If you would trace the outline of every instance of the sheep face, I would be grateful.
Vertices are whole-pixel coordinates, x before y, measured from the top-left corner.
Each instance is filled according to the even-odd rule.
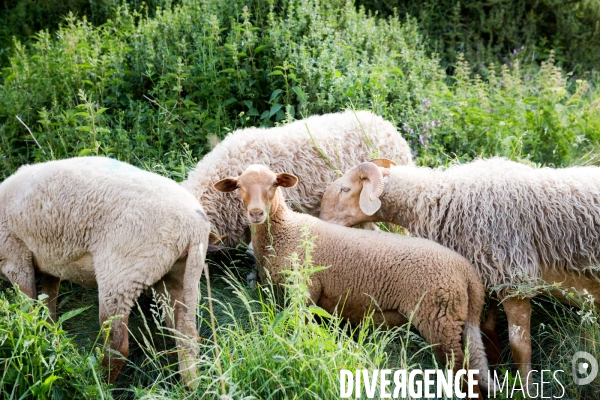
[[[266,167],[261,165],[251,165],[237,178],[231,177],[223,179],[214,184],[214,188],[218,191],[223,192],[231,192],[238,189],[244,205],[246,215],[251,225],[257,225],[265,222],[271,208],[278,186],[289,188],[295,186],[298,180],[295,176],[287,173],[283,173],[277,174]]]
[[[374,215],[382,207],[379,198],[383,192],[384,186],[383,176],[389,174],[389,167],[395,165],[392,161],[384,159],[378,159],[362,163],[350,169],[346,174],[329,185],[322,197],[320,219],[345,226],[353,226],[365,222],[375,222],[381,220]]]

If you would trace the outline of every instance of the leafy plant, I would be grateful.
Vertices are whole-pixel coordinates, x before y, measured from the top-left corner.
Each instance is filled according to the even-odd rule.
[[[42,300],[32,300],[18,290],[9,289],[0,293],[0,363],[3,367],[0,373],[0,394],[7,399],[35,398],[44,399],[66,398],[71,399],[89,398],[93,399],[110,397],[106,386],[102,384],[102,374],[96,358],[93,354],[81,354],[61,327],[63,323],[85,311],[85,309],[76,309],[62,315],[56,324],[48,322],[49,312]]]

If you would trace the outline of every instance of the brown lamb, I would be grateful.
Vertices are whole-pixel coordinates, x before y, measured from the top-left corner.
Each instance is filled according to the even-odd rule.
[[[360,323],[369,311],[376,308],[375,321],[396,327],[407,322],[405,316],[415,312],[412,323],[429,343],[435,344],[434,351],[444,363],[453,361],[454,370],[463,368],[465,342],[469,336],[470,367],[480,370],[479,382],[487,385],[487,363],[479,327],[485,292],[484,287],[474,267],[462,256],[432,241],[418,238],[407,238],[384,232],[359,230],[331,224],[309,215],[298,213],[289,209],[279,186],[287,188],[294,186],[298,180],[295,176],[285,173],[276,174],[265,166],[255,165],[247,168],[240,176],[223,179],[215,184],[215,189],[224,192],[239,190],[251,228],[254,252],[260,263],[259,273],[264,281],[266,269],[276,285],[283,282],[281,271],[290,267],[285,262],[296,251],[301,240],[303,227],[307,227],[311,236],[316,236],[312,256],[314,264],[329,267],[312,275],[309,289],[311,301],[331,313],[338,312],[354,324]]]

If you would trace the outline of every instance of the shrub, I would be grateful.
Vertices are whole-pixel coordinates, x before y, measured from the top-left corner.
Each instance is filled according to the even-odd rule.
[[[267,0],[257,0],[244,7],[240,2],[186,1],[170,10],[158,10],[155,18],[146,19],[126,8],[120,9],[114,18],[98,28],[69,16],[54,38],[41,31],[30,48],[18,45],[4,74],[0,92],[0,151],[5,157],[0,174],[6,176],[23,163],[82,154],[105,154],[136,164],[162,162],[175,170],[182,165],[178,155],[186,142],[196,156],[210,150],[209,137],[222,137],[229,131],[238,127],[273,124],[289,115],[295,117],[340,110],[349,104],[357,108],[370,108],[383,114],[411,108],[427,85],[442,78],[437,62],[425,56],[421,39],[412,23],[401,24],[398,19],[380,20],[356,11],[350,2],[284,1],[274,3]],[[31,133],[17,120],[16,115],[31,129]],[[394,110],[386,110],[393,102]]]
[[[71,13],[80,18],[85,18],[95,25],[100,25],[113,15],[118,6],[122,4],[123,0],[98,0],[94,1],[82,0],[47,0],[43,1],[21,0],[7,0],[0,3],[0,67],[4,66],[14,45],[13,37],[22,42],[28,42],[38,31],[45,30],[53,33],[58,27],[63,18]],[[128,0],[127,3],[130,8],[139,10],[147,15],[153,15],[157,6],[169,8],[172,4],[172,0]]]
[[[537,70],[522,71],[518,58],[511,65],[491,66],[488,81],[469,77],[470,69],[468,63],[460,55],[456,67],[456,72],[449,87],[441,87],[428,98],[422,100],[422,113],[417,114],[403,126],[403,133],[409,138],[421,164],[435,165],[455,159],[466,161],[474,158],[496,155],[514,159],[524,159],[545,165],[561,166],[597,162],[597,151],[600,140],[600,103],[597,92],[585,80],[577,80],[572,86],[554,62],[552,53],[548,60]]]
[[[87,398],[96,399],[107,395],[106,387],[100,383],[102,373],[94,356],[90,354],[83,355],[75,346],[62,328],[62,322],[81,313],[84,309],[74,310],[61,316],[55,325],[46,321],[50,314],[42,301],[30,299],[18,290],[9,289],[5,292],[0,292],[0,363],[3,367],[0,373],[0,392],[3,398],[17,399],[22,398],[37,398],[41,399],[60,398],[74,399]]]
[[[430,50],[440,54],[443,64],[451,71],[461,52],[479,74],[485,74],[485,66],[491,62],[508,62],[510,57],[524,49],[526,54],[538,61],[546,60],[551,49],[555,51],[561,64],[568,70],[575,70],[579,75],[592,69],[597,71],[600,60],[600,33],[598,22],[600,15],[600,4],[593,0],[575,0],[571,1],[553,0],[502,0],[470,1],[430,0],[421,1],[407,0],[358,0],[357,3],[384,16],[395,14],[403,15],[407,13],[418,19],[421,30],[428,39]]]
[[[0,176],[6,177],[24,163],[89,154],[108,155],[159,172],[181,181],[196,158],[208,152],[214,142],[236,128],[280,123],[287,119],[335,111],[348,107],[369,108],[395,123],[414,145],[421,164],[435,165],[456,157],[468,158],[499,154],[554,165],[567,165],[597,146],[598,107],[596,90],[583,81],[577,86],[549,60],[542,69],[522,69],[519,56],[501,68],[490,66],[488,82],[469,75],[466,62],[459,58],[453,78],[448,83],[436,60],[426,56],[422,39],[411,19],[403,22],[394,17],[385,20],[369,17],[348,2],[282,1],[257,0],[246,5],[235,2],[224,3],[214,0],[200,3],[187,0],[171,9],[157,10],[155,18],[147,18],[127,8],[116,9],[114,18],[98,28],[69,16],[54,37],[41,31],[31,47],[17,45],[0,87]]]

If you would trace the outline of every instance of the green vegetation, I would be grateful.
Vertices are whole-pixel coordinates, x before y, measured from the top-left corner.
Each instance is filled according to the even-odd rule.
[[[544,0],[494,0],[472,1],[430,0],[358,0],[359,4],[384,16],[396,14],[402,16],[408,14],[418,19],[421,31],[429,40],[429,49],[441,55],[443,66],[451,70],[460,53],[464,54],[476,70],[485,73],[486,65],[491,61],[506,62],[522,51],[530,58],[540,61],[547,59],[552,48],[558,53],[557,58],[567,71],[576,71],[579,75],[594,69],[597,73],[600,60],[600,31],[598,23],[600,16],[600,3],[594,0]]]
[[[488,65],[488,82],[469,75],[465,62],[459,59],[454,76],[448,81],[435,59],[426,56],[425,43],[411,20],[373,18],[343,2],[278,2],[258,1],[251,4],[183,1],[176,7],[158,11],[152,19],[126,8],[116,9],[114,18],[99,27],[70,16],[54,36],[41,31],[29,48],[18,44],[3,72],[0,88],[0,153],[4,158],[0,172],[5,178],[23,163],[88,154],[106,154],[137,165],[150,166],[159,162],[175,180],[185,177],[183,153],[198,157],[210,150],[210,143],[237,127],[271,125],[286,118],[340,110],[345,107],[369,108],[395,122],[413,143],[434,150],[420,162],[435,165],[454,157],[466,158],[490,154],[524,157],[545,164],[568,165],[596,147],[599,119],[596,89],[586,82],[574,83],[549,58],[544,69],[522,64],[516,55],[512,67]]]
[[[370,109],[392,121],[411,144],[418,164],[434,166],[495,155],[546,165],[597,164],[600,141],[600,91],[594,71],[598,55],[597,3],[591,1],[545,2],[510,1],[465,3],[365,1],[362,8],[347,0],[158,1],[121,3],[116,0],[50,2],[6,1],[0,17],[0,122],[0,180],[25,163],[93,154],[107,155],[182,181],[193,166],[221,138],[234,129],[252,126],[272,126],[292,119],[349,108]],[[288,289],[282,298],[268,284],[260,289],[245,289],[246,265],[238,257],[212,264],[222,270],[212,280],[218,342],[212,340],[206,295],[200,305],[201,358],[198,362],[202,379],[195,397],[218,398],[223,389],[234,398],[336,398],[339,368],[435,368],[437,362],[430,348],[411,329],[383,330],[368,323],[357,330],[318,309],[305,306],[307,273],[292,268]],[[171,331],[164,327],[163,306],[150,306],[143,300],[131,319],[131,359],[112,389],[102,382],[96,359],[103,353],[98,342],[97,293],[63,282],[59,304],[60,325],[46,324],[47,311],[39,301],[30,301],[0,282],[0,365],[11,365],[0,374],[0,396],[27,397],[68,398],[190,398],[178,378]],[[597,312],[588,300],[581,300],[582,312],[549,298],[534,301],[534,368],[566,370],[567,398],[587,398],[600,389],[600,383],[578,388],[569,380],[570,356],[581,348],[599,357],[600,332],[595,327]],[[507,330],[501,331],[506,359],[498,368],[516,372],[508,354]],[[58,18],[73,10],[58,27]],[[70,320],[78,309],[90,307]],[[216,367],[217,348],[222,368]],[[498,327],[507,325],[502,314]]]
[[[61,315],[56,324],[46,322],[50,314],[42,301],[30,299],[18,290],[9,289],[0,293],[0,364],[3,368],[0,373],[0,395],[4,398],[33,398],[48,399],[63,398],[67,399],[90,398],[99,398],[104,395],[108,395],[106,388],[97,384],[102,377],[95,353],[91,349],[88,355],[78,350],[62,327],[64,322],[85,311],[85,309],[76,309]]]

